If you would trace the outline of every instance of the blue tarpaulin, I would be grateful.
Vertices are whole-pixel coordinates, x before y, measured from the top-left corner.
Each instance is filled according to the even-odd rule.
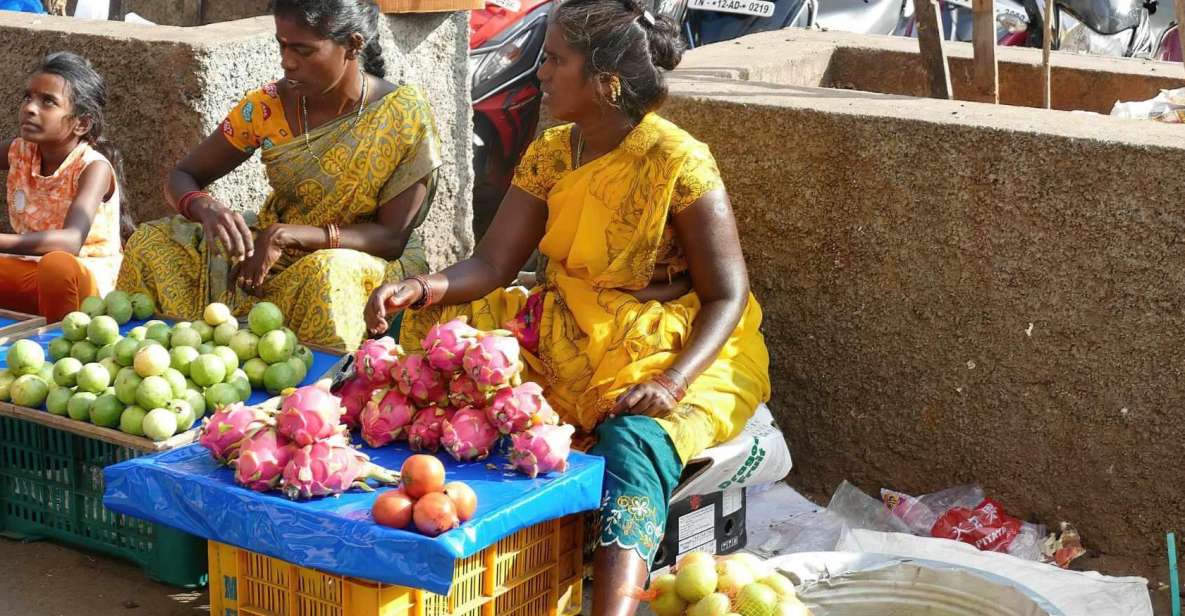
[[[301,385],[311,384],[324,377],[333,376],[325,374],[341,359],[341,356],[317,351],[313,351],[314,360],[313,365]],[[46,352],[46,358],[49,362],[48,349],[51,342],[62,335],[60,328],[56,326],[51,329],[47,329],[41,333],[32,335],[27,338],[36,341]],[[262,390],[254,390],[247,402],[251,404],[258,404],[273,396]],[[14,340],[6,344],[0,344],[0,368],[7,367],[6,355]],[[135,327],[142,325],[145,321],[133,320],[120,327],[121,335],[125,335]],[[0,319],[0,327],[5,326],[4,319]]]
[[[441,454],[449,481],[464,480],[478,495],[476,516],[458,528],[435,538],[375,524],[370,511],[377,494],[355,490],[341,496],[294,502],[277,493],[257,493],[234,484],[231,470],[217,465],[202,446],[195,444],[160,454],[138,458],[106,468],[104,506],[113,511],[173,527],[196,535],[329,573],[424,589],[439,594],[448,594],[456,559],[465,558],[519,530],[551,519],[599,507],[604,464],[601,458],[572,452],[568,471],[532,479],[516,471],[504,470],[505,458],[496,455],[483,462],[460,464]],[[378,465],[398,470],[409,453],[405,446],[390,446],[379,449],[362,448]]]
[[[45,10],[40,0],[0,0],[0,11],[9,11],[24,12],[40,14],[44,14]]]
[[[0,329],[14,325],[20,322],[18,320],[6,317],[0,316]]]

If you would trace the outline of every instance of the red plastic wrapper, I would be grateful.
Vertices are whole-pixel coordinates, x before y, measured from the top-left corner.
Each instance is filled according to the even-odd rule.
[[[881,496],[886,508],[905,523],[915,535],[950,539],[970,544],[983,551],[1002,552],[1030,560],[1042,560],[1041,542],[1046,530],[1043,525],[1027,523],[1007,514],[999,503],[987,497],[979,486],[960,486],[919,497],[889,490],[881,490]]]
[[[1007,552],[1010,545],[1021,532],[1022,522],[1006,514],[999,505],[990,499],[985,499],[973,509],[957,507],[948,510],[940,516],[929,532],[934,537],[951,539],[970,544],[983,551]]]

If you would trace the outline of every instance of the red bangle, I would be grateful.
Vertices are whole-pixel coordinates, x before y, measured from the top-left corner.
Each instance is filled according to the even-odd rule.
[[[422,275],[415,275],[409,279],[415,281],[421,286],[422,292],[421,297],[409,307],[414,310],[419,310],[435,304],[440,300],[437,290],[431,285],[426,277]]]
[[[672,397],[678,403],[685,397],[687,385],[686,380],[683,375],[673,370],[667,370],[681,381],[677,383],[675,379],[665,373],[661,373],[652,378],[653,381],[665,389]]]
[[[190,211],[190,207],[194,199],[203,196],[209,197],[210,196],[207,192],[198,190],[185,193],[177,202],[177,210],[185,219],[194,220]]]

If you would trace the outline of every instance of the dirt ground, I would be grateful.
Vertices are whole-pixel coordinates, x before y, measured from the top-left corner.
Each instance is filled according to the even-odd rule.
[[[205,590],[197,591],[179,589],[150,581],[137,566],[103,556],[74,550],[48,542],[23,542],[0,538],[0,559],[4,564],[0,582],[0,616],[210,616],[209,600]]]
[[[211,616],[207,592],[179,589],[150,581],[138,567],[122,561],[45,542],[21,542],[0,537],[0,562],[4,563],[0,580],[0,616]],[[1134,563],[1109,557],[1089,556],[1078,561],[1075,568],[1099,570],[1118,575],[1138,574],[1156,580],[1167,580],[1167,566],[1158,571],[1141,571]],[[1165,584],[1154,583],[1150,589],[1156,616],[1171,616],[1170,595]],[[651,616],[647,610],[641,610],[638,616]]]

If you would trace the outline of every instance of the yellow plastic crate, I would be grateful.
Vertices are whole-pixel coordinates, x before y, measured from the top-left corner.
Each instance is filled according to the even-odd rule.
[[[528,527],[457,563],[450,594],[443,596],[413,588],[386,584],[325,573],[221,543],[209,542],[209,559],[211,614],[217,616],[569,616],[580,613],[583,587],[583,515],[573,515]]]

